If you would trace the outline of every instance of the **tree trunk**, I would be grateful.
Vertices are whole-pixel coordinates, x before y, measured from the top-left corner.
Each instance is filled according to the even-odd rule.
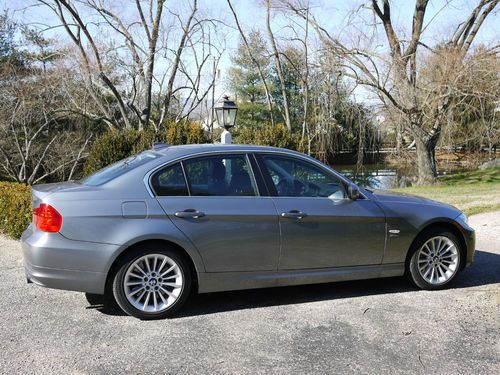
[[[419,137],[415,137],[416,151],[417,161],[418,179],[417,184],[419,185],[432,184],[436,182],[437,172],[435,154],[436,139],[422,139]]]
[[[288,94],[286,86],[284,72],[282,67],[281,60],[277,45],[271,28],[270,17],[270,0],[266,0],[266,24],[267,30],[276,64],[276,68],[281,88],[282,93],[283,103],[284,118],[286,126],[289,132],[292,132],[292,128],[291,121],[288,98]]]
[[[239,22],[238,17],[232,5],[230,0],[227,0],[228,5],[233,15],[235,22],[248,54],[252,61],[254,63],[265,91],[268,108],[270,116],[271,125],[274,129],[275,123],[273,111],[273,105],[271,93],[269,87],[265,78],[263,70],[258,61],[254,55],[249,45],[246,37],[243,31]]]

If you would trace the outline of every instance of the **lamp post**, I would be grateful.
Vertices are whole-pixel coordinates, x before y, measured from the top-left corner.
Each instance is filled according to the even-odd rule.
[[[238,108],[235,102],[229,99],[229,98],[226,94],[214,107],[217,118],[218,125],[224,128],[224,130],[221,136],[221,144],[231,144],[231,135],[229,129],[235,126],[237,112]]]

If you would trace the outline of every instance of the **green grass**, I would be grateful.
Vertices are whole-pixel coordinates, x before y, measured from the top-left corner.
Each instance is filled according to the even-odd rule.
[[[398,189],[394,189],[394,191],[416,195],[432,199],[450,204],[460,209],[469,215],[485,212],[500,210],[500,167],[490,169],[467,172],[441,178],[438,184],[426,186],[418,186]]]

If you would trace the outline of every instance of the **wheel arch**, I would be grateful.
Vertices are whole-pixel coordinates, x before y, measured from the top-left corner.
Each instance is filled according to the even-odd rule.
[[[162,246],[167,246],[180,254],[186,261],[191,271],[194,291],[197,291],[198,287],[198,279],[199,281],[198,273],[203,271],[199,269],[203,267],[203,264],[197,264],[189,252],[185,247],[170,239],[160,238],[148,238],[144,239],[140,239],[124,246],[121,251],[117,254],[109,267],[106,275],[105,292],[110,290],[113,280],[113,276],[118,269],[121,259],[129,253],[142,246],[148,244],[148,245],[155,244]]]
[[[432,229],[439,228],[445,229],[452,233],[456,236],[460,243],[460,250],[463,261],[461,262],[460,269],[464,268],[466,264],[467,250],[467,244],[464,235],[456,223],[448,219],[443,219],[439,220],[436,220],[426,224],[421,228],[411,243],[411,244],[407,251],[405,262],[405,269],[407,269],[412,255],[412,250],[414,247],[416,242],[427,232]]]

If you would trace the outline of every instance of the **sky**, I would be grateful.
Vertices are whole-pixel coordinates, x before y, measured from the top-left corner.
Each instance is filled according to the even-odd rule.
[[[455,0],[447,7],[443,9],[448,0],[431,1],[427,8],[425,24],[430,24],[425,32],[423,42],[429,42],[436,39],[441,39],[450,35],[458,24],[463,21],[466,16],[477,2],[473,0]],[[326,26],[328,31],[341,38],[348,38],[350,31],[346,14],[355,10],[370,1],[350,0],[322,0],[311,2],[315,4],[312,12],[321,25]],[[243,26],[247,31],[254,27],[265,30],[265,10],[257,0],[232,0]],[[411,0],[397,0],[392,2],[393,6],[392,17],[396,25],[396,31],[411,30],[411,25],[415,2]],[[482,42],[500,44],[500,15],[489,16],[476,38],[476,43]],[[227,67],[230,67],[230,55],[237,45],[239,35],[235,32],[230,35],[228,42],[230,52],[223,64]],[[220,14],[225,14],[227,6],[226,0],[213,0],[208,2],[214,7],[221,10]],[[285,32],[282,28],[283,22],[275,18],[272,26],[276,35],[280,36],[280,32]],[[361,29],[366,26],[362,21],[357,27]],[[228,16],[229,23],[233,20]]]
[[[313,5],[312,14],[329,32],[343,40],[348,41],[360,32],[366,31],[374,19],[371,12],[362,7],[370,2],[359,0],[310,0]],[[428,7],[425,20],[426,27],[423,42],[428,43],[445,38],[450,35],[460,22],[464,20],[478,0],[432,0]],[[221,81],[227,81],[227,73],[231,65],[231,57],[234,53],[239,41],[239,35],[234,26],[234,22],[228,8],[226,0],[199,0],[200,8],[210,16],[222,19],[229,27],[225,38],[226,46],[226,52],[220,63]],[[32,7],[36,0],[0,0],[0,9],[7,10],[17,18],[34,25],[41,23],[54,23],[54,16],[43,7]],[[255,27],[265,31],[265,9],[261,6],[262,0],[231,0],[244,30],[248,31]],[[407,34],[411,28],[412,17],[415,0],[393,0],[392,18],[397,32]],[[500,18],[498,13],[489,17],[478,34],[475,43],[500,44],[499,30]],[[279,41],[279,37],[287,35],[286,21],[280,16],[272,18],[272,27]],[[67,40],[66,36],[61,29],[53,29],[47,32],[58,40]],[[124,5],[131,0],[113,0],[113,6],[120,11],[127,11]],[[357,17],[355,23],[347,16],[356,9],[361,9],[362,18]],[[173,9],[186,3],[179,0],[167,0],[166,4]],[[227,89],[227,85],[222,84],[217,95],[221,96]],[[384,48],[385,35],[380,35],[380,48]],[[368,99],[362,90],[359,94],[363,100]]]

